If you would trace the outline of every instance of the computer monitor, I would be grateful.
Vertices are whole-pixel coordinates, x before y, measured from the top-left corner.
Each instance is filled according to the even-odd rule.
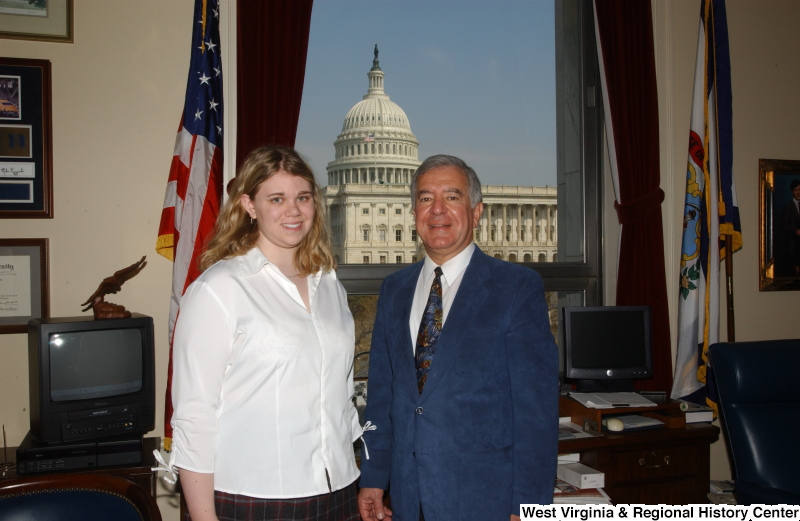
[[[634,391],[634,380],[652,377],[650,316],[650,306],[604,306],[600,307],[563,307],[563,317],[565,348],[565,378],[577,380],[577,391]]]

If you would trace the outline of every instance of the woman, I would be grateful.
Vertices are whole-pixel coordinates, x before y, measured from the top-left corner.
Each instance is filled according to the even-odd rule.
[[[173,425],[173,463],[178,469],[191,520],[266,519],[347,521],[358,519],[355,481],[359,474],[355,462],[352,443],[361,433],[356,410],[350,399],[353,393],[352,369],[354,328],[345,293],[334,272],[335,263],[325,222],[323,201],[311,170],[295,151],[281,147],[262,147],[251,153],[242,166],[216,224],[215,232],[199,265],[204,272],[183,295],[174,338]]]

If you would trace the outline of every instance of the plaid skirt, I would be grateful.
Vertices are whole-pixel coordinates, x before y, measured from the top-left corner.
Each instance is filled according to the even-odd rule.
[[[215,509],[219,521],[359,521],[360,517],[358,509],[356,482],[340,490],[328,494],[294,499],[263,499],[215,491]],[[187,511],[184,516],[183,521],[192,521]]]

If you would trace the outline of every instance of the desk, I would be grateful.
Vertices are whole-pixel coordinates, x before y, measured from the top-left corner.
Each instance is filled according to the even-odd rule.
[[[64,471],[59,473],[83,473],[112,475],[124,478],[137,484],[149,491],[154,499],[156,496],[156,481],[152,467],[156,466],[156,462],[152,451],[159,449],[160,438],[156,437],[145,437],[142,444],[143,448],[142,463],[130,466],[95,468],[90,470],[86,469],[71,471]],[[6,450],[6,456],[9,462],[16,462],[16,451],[17,447],[8,447]],[[23,479],[28,476],[17,476],[16,471],[13,469],[4,475],[0,474],[0,480],[10,479],[18,477]],[[38,477],[44,474],[33,474],[32,477]],[[0,457],[0,463],[4,460]]]
[[[580,453],[580,462],[605,474],[604,490],[615,504],[663,504],[672,505],[708,503],[710,471],[710,444],[719,438],[719,428],[708,423],[698,423],[679,428],[666,428],[628,432],[608,433],[598,437],[563,440],[559,442],[559,453]]]

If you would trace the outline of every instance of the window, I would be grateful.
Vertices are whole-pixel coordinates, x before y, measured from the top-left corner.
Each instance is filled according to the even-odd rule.
[[[362,231],[362,237],[363,241],[368,242],[369,240],[369,229],[367,228],[363,228]]]
[[[396,263],[399,264],[403,263],[403,259],[402,255],[398,255],[394,258],[396,259]]]
[[[386,264],[386,259],[387,259],[386,255],[381,255],[380,258],[380,264]]]
[[[363,207],[362,210],[362,214],[364,215],[368,215],[369,213],[369,208],[367,207]]]
[[[384,208],[379,208],[379,214],[381,215],[385,215],[386,213],[386,209]]]
[[[342,171],[340,178],[364,185],[359,205],[374,194],[408,183],[415,167],[410,161],[422,159],[450,145],[451,138],[483,181],[485,209],[475,234],[479,247],[492,256],[534,264],[544,281],[553,324],[557,328],[558,307],[566,305],[597,305],[602,303],[601,264],[601,224],[602,109],[591,0],[500,0],[496,3],[477,3],[470,10],[455,10],[447,3],[437,3],[421,18],[417,6],[369,3],[354,12],[333,2],[316,4],[311,24],[306,77],[296,147],[307,155],[316,173]],[[375,134],[379,153],[382,145],[386,157],[362,157],[359,142],[371,131],[371,121],[358,124],[361,137],[340,141],[346,155],[328,171],[333,143],[338,139],[346,112],[340,108],[361,103],[368,85],[361,83],[355,92],[341,90],[354,77],[361,81],[370,69],[375,40],[380,46],[381,87],[409,116],[387,118],[375,127],[407,125],[420,142]],[[447,70],[434,63],[412,58],[401,32],[385,31],[383,21],[388,16],[399,26],[427,24],[435,28],[456,25],[460,32],[427,31],[433,40],[419,44],[444,49],[452,66]],[[382,278],[401,266],[342,266],[337,275],[351,294],[377,294]],[[386,223],[391,227],[401,224],[411,230],[411,242],[395,246],[415,262],[424,255],[409,211],[403,217]],[[357,214],[355,223],[340,222],[343,240],[369,220]],[[349,44],[346,51],[339,44],[363,37],[364,57],[354,57]],[[471,27],[478,27],[482,40],[479,53],[475,54]],[[550,47],[539,51],[529,38],[547,37]],[[426,83],[411,94],[406,86],[422,76]],[[494,142],[487,138],[486,129],[503,128]],[[553,151],[541,162],[535,150]],[[483,122],[478,128],[463,121],[466,117]],[[544,136],[544,143],[527,140],[527,136]],[[334,104],[339,110],[331,117],[325,115]],[[401,161],[391,169],[380,162]],[[342,258],[359,258],[359,250]],[[394,215],[404,215],[397,202]],[[484,67],[487,74],[476,74],[477,67]],[[344,204],[327,196],[329,204]],[[316,140],[322,126],[329,129]],[[435,125],[453,122],[447,129]],[[369,240],[368,231],[363,231],[364,242]],[[531,100],[520,107],[519,99]],[[427,33],[424,26],[414,34]],[[480,84],[484,77],[492,83]]]
[[[370,257],[368,255],[364,255],[363,258],[363,264],[369,264],[370,262]]]
[[[395,241],[400,242],[402,241],[402,229],[396,229],[395,232]]]
[[[379,241],[383,242],[386,241],[386,230],[382,228],[379,231]]]

